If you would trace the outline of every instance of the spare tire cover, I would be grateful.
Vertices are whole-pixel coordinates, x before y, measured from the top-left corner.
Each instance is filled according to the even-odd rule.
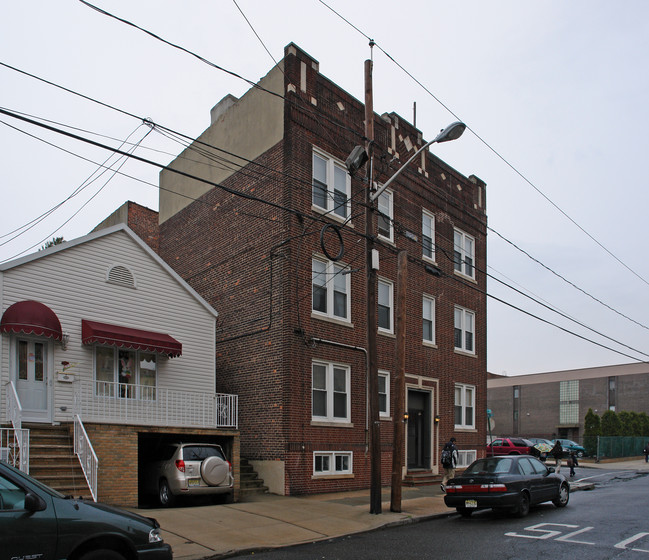
[[[212,456],[205,459],[201,464],[201,476],[206,483],[211,486],[217,486],[224,482],[229,471],[229,464],[219,457]]]

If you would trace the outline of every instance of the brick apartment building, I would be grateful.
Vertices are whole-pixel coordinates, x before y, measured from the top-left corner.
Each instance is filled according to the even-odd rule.
[[[287,495],[368,488],[370,477],[366,312],[367,282],[364,209],[367,169],[350,178],[344,162],[355,146],[364,144],[364,105],[320,73],[318,62],[294,45],[286,46],[285,58],[240,99],[228,95],[212,109],[210,127],[160,173],[159,252],[162,258],[219,312],[216,349],[217,390],[239,395],[241,457],[251,461],[272,492]],[[378,212],[374,212],[380,263],[378,286],[378,353],[382,484],[390,482],[394,417],[395,305],[398,249],[408,251],[406,383],[405,409],[408,413],[404,471],[438,473],[440,448],[451,435],[457,438],[463,464],[480,454],[486,435],[486,223],[485,183],[475,176],[465,177],[425,150],[378,200]],[[425,141],[420,132],[397,114],[374,115],[374,180],[384,183]]]
[[[488,375],[488,406],[492,411],[495,423],[494,430],[500,435],[514,435],[550,438],[562,438],[582,441],[585,415],[591,409],[601,416],[606,410],[649,413],[649,403],[646,397],[649,386],[649,365],[642,362],[513,376]]]

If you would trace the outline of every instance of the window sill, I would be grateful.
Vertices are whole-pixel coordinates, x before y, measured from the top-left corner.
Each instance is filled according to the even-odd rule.
[[[353,428],[354,424],[350,422],[339,422],[323,420],[311,420],[311,426],[316,427],[325,427],[346,428]]]
[[[474,427],[461,427],[456,425],[455,427],[454,425],[454,430],[455,432],[468,433],[476,433],[479,431]]]
[[[353,228],[351,221],[346,221],[350,218],[337,215],[332,210],[328,210],[318,206],[312,204],[311,209],[314,212],[324,216],[332,220]]]
[[[326,315],[323,315],[318,313],[312,312],[311,314],[311,318],[320,320],[336,324],[342,326],[350,328],[354,328],[354,324],[352,322],[344,320],[345,319],[340,319]]]
[[[377,334],[391,338],[396,338],[396,337],[395,333],[391,331],[378,329]]]
[[[469,352],[459,349],[455,348],[454,351],[456,354],[461,355],[472,358],[477,358],[477,355],[474,353]]]
[[[352,479],[356,476],[352,473],[353,474],[316,474],[312,475],[312,480],[324,480],[345,479]]]
[[[454,270],[454,274],[464,279],[473,283],[477,284],[477,281],[475,277],[472,277],[465,274],[456,270]]]
[[[438,347],[438,345],[434,342],[423,340],[422,343],[422,345],[429,348],[433,348],[437,349]]]

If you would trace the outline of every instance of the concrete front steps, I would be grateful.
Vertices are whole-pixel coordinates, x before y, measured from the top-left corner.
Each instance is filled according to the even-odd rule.
[[[245,501],[246,497],[253,494],[266,493],[268,492],[268,487],[264,485],[264,480],[260,478],[257,473],[247,459],[241,457],[240,462],[240,500]]]
[[[440,484],[442,476],[438,474],[434,474],[432,470],[419,469],[415,470],[408,470],[403,480],[403,485],[411,487],[426,485]]]
[[[74,452],[72,425],[23,424],[23,428],[28,428],[30,432],[30,449],[29,474],[40,481],[65,495],[85,498],[92,500],[91,493],[77,457]]]

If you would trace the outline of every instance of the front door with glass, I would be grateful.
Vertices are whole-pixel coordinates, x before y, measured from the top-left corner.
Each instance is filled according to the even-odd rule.
[[[48,356],[49,346],[47,341],[17,338],[15,342],[14,381],[22,409],[22,421],[46,422],[51,420],[49,386],[50,388],[50,380],[48,362]]]

